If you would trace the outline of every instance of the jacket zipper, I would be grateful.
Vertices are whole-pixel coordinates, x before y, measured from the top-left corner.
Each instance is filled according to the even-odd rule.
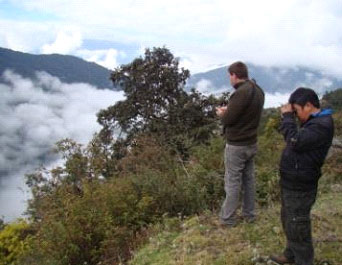
[[[295,168],[297,172],[298,170],[298,161],[297,154],[295,154]]]

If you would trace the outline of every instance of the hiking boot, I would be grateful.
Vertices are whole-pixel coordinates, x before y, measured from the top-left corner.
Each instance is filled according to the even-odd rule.
[[[237,226],[237,223],[230,223],[232,224],[228,223],[230,224],[220,222],[219,224],[219,228],[220,227],[224,229],[227,229],[232,228]]]
[[[283,255],[275,256],[277,255],[272,255],[270,256],[270,260],[271,260],[277,263],[278,264],[294,264],[294,260],[291,260],[287,258]]]
[[[246,222],[247,223],[255,223],[256,219],[255,217],[242,217],[242,221]]]

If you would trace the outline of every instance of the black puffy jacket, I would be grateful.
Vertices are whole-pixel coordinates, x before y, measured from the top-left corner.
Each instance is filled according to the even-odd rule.
[[[294,190],[311,190],[317,188],[318,180],[321,175],[321,169],[328,151],[332,143],[334,131],[334,124],[331,115],[331,110],[324,110],[319,113],[311,116],[310,118],[298,128],[293,113],[284,113],[280,127],[280,131],[283,135],[286,142],[286,146],[282,154],[280,165],[280,183],[283,188]]]

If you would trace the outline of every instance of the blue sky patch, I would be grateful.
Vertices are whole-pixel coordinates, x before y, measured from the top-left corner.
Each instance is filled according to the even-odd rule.
[[[0,1],[0,17],[4,19],[14,20],[19,21],[43,21],[41,22],[48,21],[52,21],[60,19],[54,14],[42,12],[35,10],[28,10],[17,5],[11,3],[7,1]]]

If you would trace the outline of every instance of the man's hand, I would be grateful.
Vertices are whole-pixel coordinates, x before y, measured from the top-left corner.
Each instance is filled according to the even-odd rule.
[[[281,109],[281,113],[283,114],[287,112],[293,112],[293,110],[292,105],[288,103],[289,104],[282,105],[280,111]]]
[[[220,107],[216,107],[216,114],[220,117],[222,117],[226,110],[227,110],[227,106],[224,106]]]

